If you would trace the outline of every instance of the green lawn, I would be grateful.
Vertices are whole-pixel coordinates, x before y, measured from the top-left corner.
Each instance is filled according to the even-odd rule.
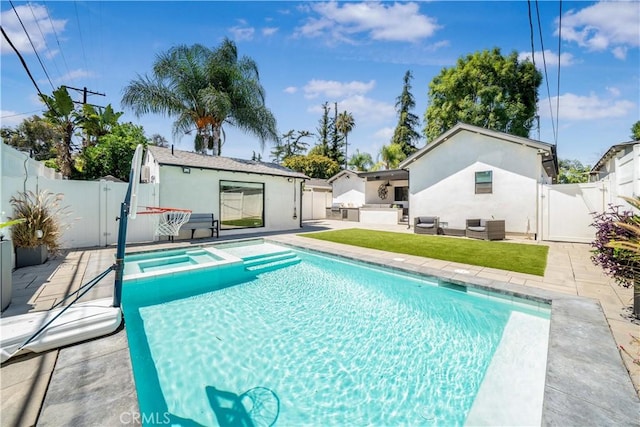
[[[332,231],[302,234],[299,236],[404,254],[413,255],[455,262],[543,276],[545,270],[548,251],[548,247],[543,245],[534,245],[458,238],[400,233],[358,229],[345,229]]]

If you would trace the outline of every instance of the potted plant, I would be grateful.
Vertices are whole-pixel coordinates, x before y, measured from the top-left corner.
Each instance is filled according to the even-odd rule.
[[[7,308],[11,301],[12,295],[12,264],[11,253],[12,247],[10,241],[4,239],[4,235],[3,228],[17,224],[24,221],[24,219],[18,219],[0,223],[0,310],[4,311]],[[4,212],[2,212],[2,217],[4,217]]]
[[[36,193],[29,191],[20,193],[9,200],[14,210],[13,220],[22,219],[24,220],[12,226],[11,234],[16,254],[16,268],[45,263],[49,253],[56,253],[60,246],[61,227],[60,220],[66,209],[60,206],[63,194],[55,194],[47,190]]]

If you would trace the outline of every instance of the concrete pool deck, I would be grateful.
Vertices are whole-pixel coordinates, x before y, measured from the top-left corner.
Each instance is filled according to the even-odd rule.
[[[588,245],[580,244],[510,240],[550,246],[548,265],[543,277],[340,245],[296,236],[300,233],[340,228],[377,228],[338,221],[316,221],[290,233],[243,237],[265,237],[284,244],[305,247],[410,271],[414,271],[500,289],[505,292],[524,292],[543,299],[551,297],[553,301],[543,425],[639,425],[640,402],[637,392],[640,382],[640,367],[632,363],[632,358],[618,350],[616,345],[621,345],[637,358],[640,351],[630,344],[631,335],[640,336],[639,327],[623,317],[632,297],[632,290],[619,287],[590,262]],[[0,368],[2,425],[111,425],[140,423],[125,331],[121,329],[112,335],[40,354],[20,356],[6,363]],[[1,317],[48,309],[64,297],[109,267],[113,262],[115,247],[70,251],[40,266],[23,268],[13,272],[14,290],[12,304]],[[128,251],[173,248],[183,245],[201,245],[233,239],[222,238],[131,246]],[[111,296],[114,274],[110,274],[82,299],[88,300]],[[387,231],[410,232],[405,226],[391,227],[376,227]]]

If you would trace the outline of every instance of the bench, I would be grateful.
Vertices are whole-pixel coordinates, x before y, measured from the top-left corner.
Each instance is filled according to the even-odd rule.
[[[211,229],[211,237],[215,236],[219,238],[219,221],[215,219],[213,213],[192,213],[188,221],[184,225],[183,223],[182,229],[191,229],[191,239],[194,239],[194,234],[197,229]],[[169,240],[172,241],[174,236],[169,236]]]

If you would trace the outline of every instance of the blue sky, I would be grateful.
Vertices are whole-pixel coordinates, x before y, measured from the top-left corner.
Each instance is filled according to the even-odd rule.
[[[120,105],[123,89],[135,76],[149,73],[156,55],[178,44],[201,44],[214,48],[226,37],[236,41],[240,55],[248,55],[257,62],[267,95],[266,103],[277,119],[280,135],[291,129],[316,132],[323,102],[338,103],[338,110],[352,112],[356,125],[349,137],[349,154],[356,149],[372,154],[375,159],[382,145],[388,144],[397,120],[395,101],[402,89],[402,78],[407,70],[413,71],[412,92],[416,100],[415,114],[422,119],[427,107],[428,83],[445,67],[453,66],[458,58],[483,49],[500,48],[504,55],[516,50],[523,56],[532,56],[528,1],[465,2],[457,1],[411,2],[251,2],[77,1],[17,2],[1,1],[1,26],[22,54],[42,92],[49,94],[61,84],[101,92],[107,96],[89,96],[89,102],[101,105],[112,104],[116,110],[126,111],[121,120],[142,125],[148,137],[159,132],[179,149],[192,150],[192,137],[172,138],[172,118],[150,115],[137,117]],[[530,1],[536,65],[543,68],[542,44],[548,72],[539,91],[540,128],[529,137],[558,145],[559,158],[576,159],[592,166],[611,145],[629,140],[633,123],[640,119],[640,2],[562,2],[562,16],[559,1]],[[18,58],[3,38],[1,61],[1,126],[14,126],[28,116],[43,111],[35,89]],[[250,158],[253,151],[261,152],[257,139],[227,127],[223,156]],[[30,43],[16,15],[16,10],[31,39]],[[268,145],[262,153],[265,160],[270,159]],[[82,95],[72,92],[73,99],[80,100]],[[559,95],[559,116],[555,110]]]

